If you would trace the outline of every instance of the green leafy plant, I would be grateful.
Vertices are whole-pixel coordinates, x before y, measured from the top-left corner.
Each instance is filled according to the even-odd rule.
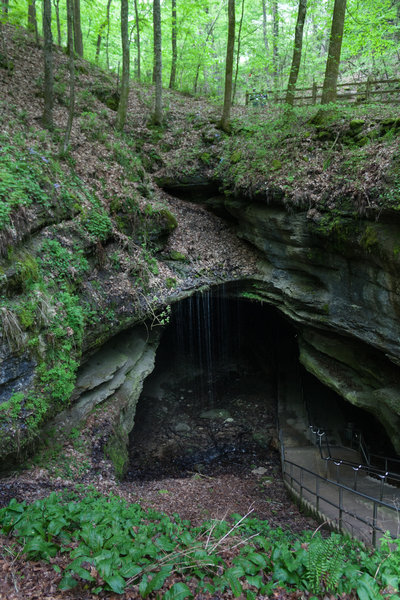
[[[111,220],[107,213],[100,206],[95,206],[84,216],[82,218],[82,223],[84,227],[89,233],[93,239],[101,241],[105,241],[109,236],[112,230],[112,225]]]
[[[336,590],[341,577],[343,575],[345,560],[345,555],[341,537],[336,534],[332,534],[328,539],[319,538],[310,545],[308,551],[308,560],[306,576],[310,584],[310,588],[313,593],[332,592]]]
[[[84,256],[82,250],[77,250],[73,252],[62,246],[57,240],[51,239],[43,241],[40,263],[42,273],[44,277],[51,278],[56,282],[61,283],[66,280],[78,282],[84,274],[88,269],[88,262]]]
[[[54,493],[29,505],[12,500],[8,506],[0,510],[0,532],[22,542],[24,554],[31,560],[50,560],[62,552],[68,558],[62,573],[60,588],[65,590],[80,586],[88,588],[94,593],[108,590],[121,595],[126,590],[134,590],[138,597],[144,598],[166,586],[170,588],[163,598],[184,598],[201,593],[222,594],[226,592],[240,598],[245,585],[251,597],[271,595],[277,586],[323,594],[329,590],[341,595],[356,589],[361,600],[376,600],[385,586],[391,586],[392,597],[397,600],[399,561],[392,539],[384,538],[380,551],[367,552],[358,544],[336,534],[324,540],[319,534],[304,533],[299,539],[287,532],[270,528],[267,522],[246,516],[232,515],[231,521],[209,521],[196,528],[176,515],[169,517],[151,509],[146,511],[137,504],[130,504],[115,495],[102,496],[97,491],[78,488],[75,492]]]

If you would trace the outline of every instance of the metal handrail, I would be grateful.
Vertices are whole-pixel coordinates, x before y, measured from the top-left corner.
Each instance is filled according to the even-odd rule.
[[[372,529],[372,545],[377,546],[377,533],[385,534],[387,532],[378,525],[378,507],[382,507],[395,513],[397,518],[398,508],[383,501],[383,487],[387,474],[379,475],[381,479],[380,499],[372,497],[348,486],[338,481],[334,481],[318,474],[313,471],[286,459],[283,438],[283,434],[280,428],[278,416],[277,423],[281,454],[281,460],[283,479],[290,477],[288,484],[294,494],[298,495],[301,501],[306,500],[303,497],[304,491],[308,492],[315,501],[314,504],[319,513],[321,500],[338,511],[338,517],[334,518],[340,531],[344,531],[344,514]],[[372,520],[365,519],[359,514],[353,512],[344,506],[345,498],[344,494],[345,492],[372,504]],[[331,493],[329,498],[325,498],[321,493],[321,482],[333,486],[338,490],[339,498],[338,504],[331,500]],[[304,473],[310,474],[315,482],[315,491],[305,485],[304,478]],[[294,467],[300,470],[300,481],[294,477],[292,472],[288,474],[286,468],[288,465],[292,471]],[[314,435],[318,435],[319,443],[326,434],[321,428],[313,432],[311,425],[310,430]],[[355,480],[361,466],[351,465],[355,473]],[[294,482],[298,485],[299,491],[296,490],[293,484]],[[351,523],[351,534],[354,535],[354,529]],[[392,539],[398,537],[389,532]],[[322,457],[322,448],[320,445],[320,452]],[[339,461],[338,465],[343,464],[343,461]],[[329,450],[329,442],[327,441]],[[325,517],[329,518],[326,514]]]
[[[370,459],[374,458],[375,459],[383,460],[385,464],[384,470],[388,470],[388,464],[391,463],[395,463],[399,465],[400,468],[400,459],[378,455],[373,453],[369,454]]]
[[[283,463],[282,467],[284,479],[286,474],[290,479],[290,486],[293,491],[297,493],[293,484],[294,481],[299,487],[299,492],[300,500],[304,499],[304,491],[308,492],[311,496],[316,498],[315,507],[319,511],[320,502],[322,501],[338,510],[338,524],[339,530],[343,530],[343,515],[347,515],[365,525],[372,528],[372,544],[376,546],[378,532],[385,534],[386,530],[382,529],[377,523],[378,507],[382,507],[391,511],[397,514],[397,508],[383,501],[353,489],[343,484],[324,477],[292,461],[286,459],[283,451]],[[347,492],[371,503],[372,505],[372,520],[365,519],[357,513],[352,512],[344,506],[344,499],[343,492]],[[339,491],[339,504],[335,503],[330,497],[325,497],[321,494],[320,483],[321,481],[336,487]],[[304,483],[304,473],[307,473],[315,479],[315,491]],[[289,474],[285,468],[286,465],[299,469],[301,478],[297,479],[293,474],[293,469]],[[389,532],[392,539],[396,539],[396,536]]]
[[[367,464],[363,464],[345,459],[341,459],[333,456],[329,442],[326,430],[320,429],[315,429],[311,424],[310,427],[311,432],[318,437],[318,443],[316,444],[320,451],[321,459],[328,461],[333,461],[338,464],[351,467],[355,469],[361,470],[373,476],[389,478],[392,480],[400,482],[400,476],[398,473],[377,467],[368,462]],[[325,446],[327,450],[328,456],[324,456],[323,452],[322,439],[324,439]],[[344,446],[336,446],[339,448],[348,449]]]

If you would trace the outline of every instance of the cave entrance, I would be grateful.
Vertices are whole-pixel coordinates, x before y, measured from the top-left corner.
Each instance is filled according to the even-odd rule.
[[[304,394],[308,399],[311,418],[325,421],[319,425],[345,430],[345,423],[356,423],[358,430],[364,429],[372,452],[383,450],[373,446],[373,432],[380,428],[379,440],[385,440],[384,453],[389,449],[385,432],[371,415],[352,406],[299,366],[296,328],[275,308],[243,297],[238,287],[220,285],[210,290],[196,294],[173,305],[169,323],[162,336],[153,373],[146,380],[137,407],[134,427],[130,435],[128,480],[151,480],[199,474],[245,473],[274,474],[279,472],[278,442],[276,433],[277,375],[282,356],[294,364],[303,384]]]
[[[279,352],[283,349],[297,360],[297,348],[294,329],[276,309],[245,298],[238,298],[238,290],[222,285],[183,300],[173,306],[170,321],[162,336],[153,373],[147,378],[137,408],[134,427],[130,437],[130,463],[127,479],[155,479],[201,473],[206,475],[219,470],[223,472],[272,468],[279,471],[279,455],[276,451],[276,368]]]

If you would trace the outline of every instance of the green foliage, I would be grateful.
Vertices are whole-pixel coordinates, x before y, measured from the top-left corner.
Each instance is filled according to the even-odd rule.
[[[36,257],[26,251],[25,253],[22,253],[16,263],[17,272],[18,274],[18,279],[21,283],[21,287],[25,290],[29,288],[35,283],[39,281],[40,277],[39,266]]]
[[[341,536],[333,534],[327,539],[318,538],[317,541],[311,544],[308,553],[307,578],[310,584],[310,588],[313,593],[332,592],[336,590],[340,579],[343,575],[345,560],[344,550],[342,543]]]
[[[141,246],[141,250],[142,258],[149,272],[154,275],[158,275],[159,271],[157,261],[145,242],[143,242]]]
[[[51,279],[56,283],[62,283],[66,281],[76,282],[80,281],[84,274],[89,268],[88,262],[84,256],[82,250],[79,249],[73,252],[64,247],[56,240],[52,239],[43,241],[41,254],[40,265],[43,277]]]
[[[80,124],[81,130],[85,132],[91,140],[106,141],[106,135],[104,131],[104,128],[98,114],[90,111],[82,112],[80,120]]]
[[[8,412],[9,415],[13,418],[17,417],[20,412],[22,403],[24,399],[24,393],[18,392],[13,394],[9,400],[1,404],[0,405],[0,411],[4,413],[4,412]]]
[[[39,365],[38,372],[43,388],[43,392],[57,402],[64,403],[69,399],[74,387],[76,370],[79,365],[78,358],[82,342],[85,317],[84,310],[76,296],[66,291],[60,293],[58,297],[57,310],[50,328],[53,344],[49,348],[47,359]]]
[[[0,532],[23,542],[25,555],[32,560],[50,560],[61,553],[68,557],[59,588],[67,590],[82,584],[93,592],[110,591],[120,594],[133,587],[139,597],[145,598],[165,585],[169,588],[163,598],[183,599],[195,594],[209,593],[218,595],[226,591],[236,597],[242,596],[244,583],[252,596],[272,594],[277,585],[288,589],[307,590],[314,594],[323,594],[330,590],[341,596],[356,590],[361,600],[376,600],[384,586],[392,586],[393,598],[397,598],[399,568],[398,541],[394,544],[384,537],[380,550],[368,553],[358,544],[336,534],[324,540],[319,534],[304,533],[298,540],[288,532],[270,529],[268,523],[254,519],[243,519],[238,515],[233,515],[230,523],[223,521],[204,523],[197,528],[175,515],[171,518],[151,509],[146,511],[136,504],[129,504],[115,495],[104,496],[92,490],[83,489],[76,492],[52,493],[49,497],[29,505],[12,500],[8,506],[0,510]],[[230,545],[237,551],[226,553]],[[172,575],[174,586],[168,582]],[[223,559],[229,555],[229,562]]]
[[[112,230],[112,224],[110,218],[103,208],[99,206],[95,206],[84,216],[82,218],[82,224],[92,238],[97,241],[106,241]]]
[[[132,182],[143,181],[145,177],[145,170],[144,170],[139,156],[135,154],[134,149],[129,146],[127,142],[125,142],[121,139],[113,143],[111,147],[115,160],[123,167],[128,180]]]
[[[165,282],[168,289],[172,289],[176,288],[177,284],[177,282],[176,278],[172,277],[167,277]]]
[[[360,242],[363,247],[367,252],[371,252],[374,246],[378,245],[378,238],[376,229],[371,225],[367,225],[361,238]]]
[[[47,208],[51,205],[51,192],[45,184],[43,173],[45,165],[49,164],[49,158],[44,154],[37,152],[34,148],[20,149],[7,139],[7,135],[3,134],[0,137],[0,170],[1,174],[0,183],[0,230],[10,225],[10,213],[19,207],[27,207],[36,202]]]

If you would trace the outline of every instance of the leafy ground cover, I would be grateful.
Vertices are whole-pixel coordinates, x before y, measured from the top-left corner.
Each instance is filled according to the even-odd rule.
[[[229,520],[207,521],[197,528],[175,514],[170,517],[155,510],[144,510],[139,504],[129,504],[118,496],[98,494],[95,490],[76,492],[53,493],[48,497],[28,505],[14,501],[0,511],[1,532],[17,542],[8,546],[11,553],[24,553],[29,560],[45,560],[60,574],[59,589],[64,590],[77,589],[98,594],[108,591],[120,594],[133,592],[137,598],[160,597],[167,599],[202,597],[240,597],[250,599],[274,595],[280,588],[303,592],[303,597],[316,598],[329,594],[344,598],[357,597],[361,600],[376,600],[380,598],[400,598],[396,593],[400,572],[398,544],[390,546],[385,538],[379,551],[372,552],[336,533],[324,538],[318,533],[305,532],[300,537],[279,529],[271,529],[267,522],[252,517],[233,514]]]
[[[358,215],[367,213],[376,214],[385,209],[399,210],[398,136],[400,123],[394,114],[393,107],[374,105],[328,105],[288,109],[273,106],[262,111],[252,109],[233,122],[233,135],[225,142],[224,159],[217,169],[226,180],[226,187],[245,194],[267,195],[290,206],[300,209],[316,208],[324,212],[342,211]]]

